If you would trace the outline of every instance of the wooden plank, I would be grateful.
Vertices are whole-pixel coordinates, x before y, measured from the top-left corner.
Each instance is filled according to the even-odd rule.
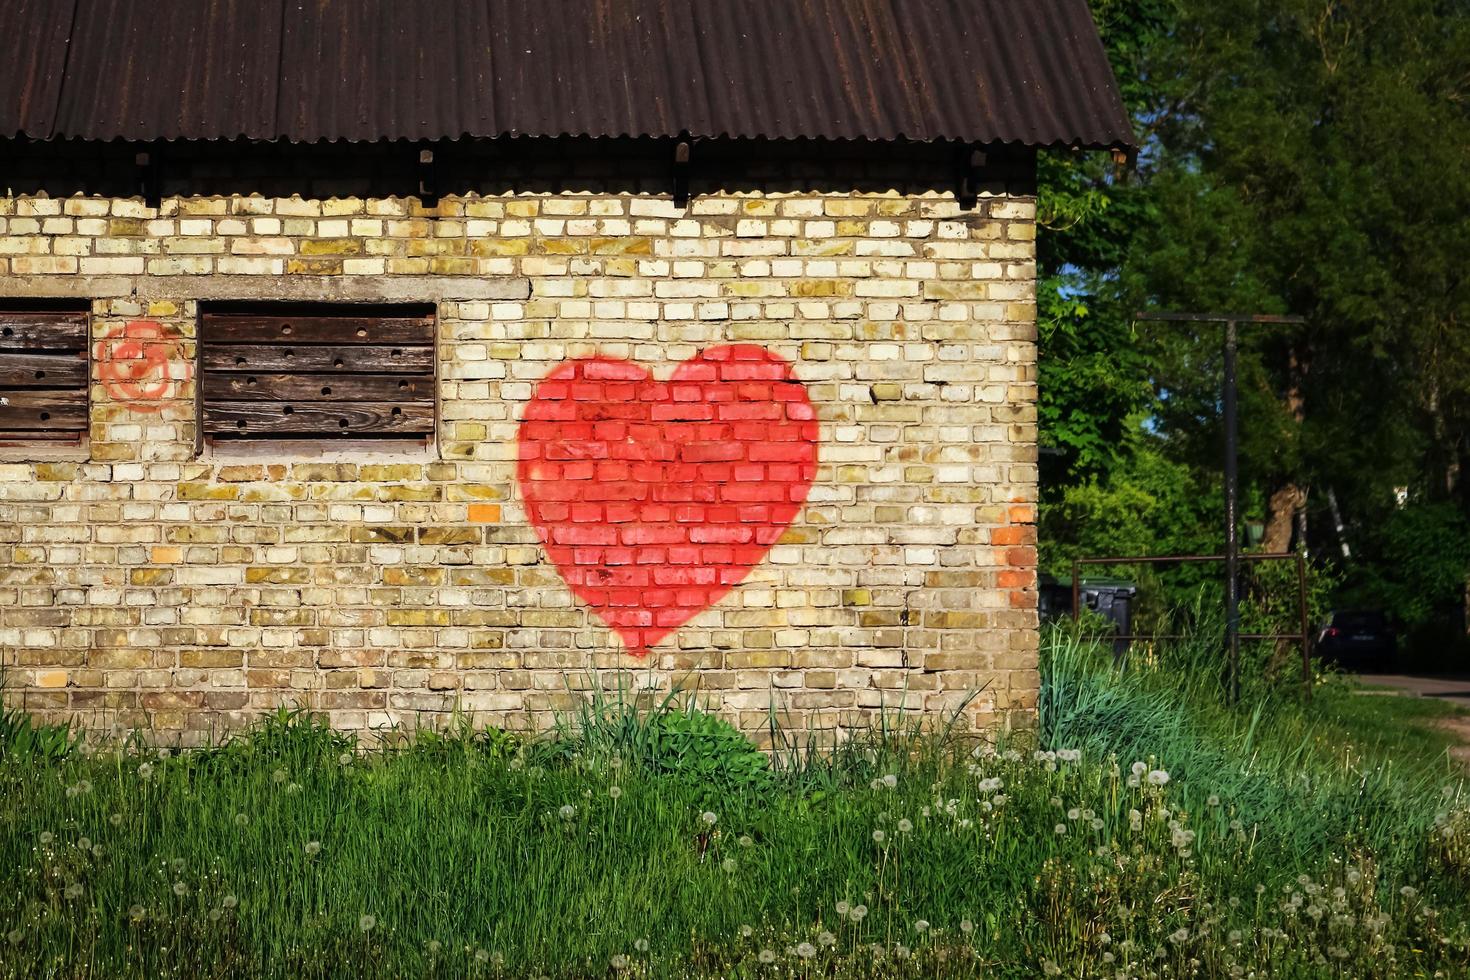
[[[201,335],[204,344],[258,344],[262,343],[379,345],[384,344],[413,344],[432,346],[434,339],[434,320],[432,316],[404,317],[296,316],[287,315],[272,316],[211,314],[203,317]]]
[[[54,430],[30,431],[19,431],[0,429],[0,446],[13,445],[19,443],[33,443],[42,441],[53,444],[76,444],[85,430],[81,429],[60,431]]]
[[[203,383],[205,400],[248,400],[338,402],[372,402],[433,401],[434,387],[432,378],[394,375],[247,374],[205,372]]]
[[[59,388],[76,386],[84,388],[88,382],[86,357],[81,353],[71,354],[43,355],[0,351],[0,388],[14,387],[29,388]]]
[[[399,435],[408,436],[432,434],[434,425],[434,405],[429,403],[382,404],[360,403],[325,404],[311,403],[296,405],[267,402],[218,401],[206,403],[204,407],[204,431],[209,435],[242,437]]]
[[[432,374],[434,367],[434,351],[432,347],[416,346],[360,346],[355,344],[338,347],[275,345],[225,345],[207,344],[202,351],[203,368],[207,371],[292,372],[328,373],[337,371],[381,374],[414,373]]]
[[[85,430],[88,424],[88,404],[85,390],[68,391],[14,391],[0,392],[0,431],[50,431],[60,433],[73,433]]]
[[[0,350],[84,350],[87,345],[87,315],[80,313],[19,313],[0,310]]]

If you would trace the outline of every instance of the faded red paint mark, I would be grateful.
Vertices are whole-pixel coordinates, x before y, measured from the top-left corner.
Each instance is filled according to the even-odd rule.
[[[518,477],[531,521],[567,585],[639,655],[735,587],[766,554],[802,509],[816,474],[819,425],[805,389],[780,356],[756,345],[712,347],[680,365],[668,382],[657,381],[633,363],[600,356],[561,363],[536,387],[520,427]]]
[[[99,381],[110,397],[135,411],[158,412],[174,383],[184,384],[193,378],[193,365],[184,355],[179,336],[174,328],[152,320],[137,320],[109,329],[95,345],[94,353]]]

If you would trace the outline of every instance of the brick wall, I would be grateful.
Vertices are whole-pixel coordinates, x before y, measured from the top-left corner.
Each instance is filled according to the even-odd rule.
[[[91,437],[82,449],[0,448],[0,643],[10,702],[107,731],[146,727],[191,744],[285,702],[308,706],[348,729],[435,719],[456,708],[507,728],[545,725],[592,684],[691,689],[751,733],[764,731],[771,705],[792,728],[856,725],[881,706],[938,712],[963,704],[975,724],[1029,724],[1036,704],[1034,198],[1001,190],[965,210],[945,190],[709,192],[682,209],[649,194],[599,192],[448,196],[429,212],[408,198],[167,197],[156,210],[135,199],[94,196],[0,198],[0,297],[77,297],[91,307]],[[733,363],[756,364],[764,399],[781,401],[781,438],[757,430],[711,466],[746,465],[793,493],[793,507],[761,509],[727,567],[752,566],[734,588],[666,597],[624,596],[597,615],[598,594],[574,555],[604,538],[558,513],[538,515],[551,545],[531,525],[537,497],[521,426],[540,384],[577,357],[619,361],[608,384],[650,373],[656,385],[680,370],[694,401],[719,402],[744,375],[721,373]],[[195,340],[199,311],[215,301],[433,302],[438,316],[438,434],[433,446],[240,449],[199,440]],[[135,330],[157,331],[145,384],[121,385],[107,362]],[[655,615],[673,604],[690,617],[654,639],[609,610],[617,605]],[[661,478],[718,485],[697,466]],[[811,405],[810,427],[790,408],[794,399]],[[614,543],[658,544],[620,531]]]

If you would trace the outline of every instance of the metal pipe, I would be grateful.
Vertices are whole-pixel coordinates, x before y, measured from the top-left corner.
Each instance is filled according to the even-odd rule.
[[[1226,602],[1225,642],[1227,651],[1228,693],[1230,704],[1238,703],[1240,690],[1239,651],[1239,585],[1238,576],[1239,554],[1238,525],[1238,445],[1236,358],[1237,352],[1237,322],[1228,319],[1225,325],[1223,413],[1225,444],[1224,466],[1226,523],[1225,554]]]
[[[1080,621],[1080,588],[1079,561],[1074,560],[1072,567],[1072,577],[1071,581],[1072,591],[1072,616],[1075,623]]]
[[[1127,564],[1219,562],[1224,560],[1224,555],[1166,555],[1160,556],[1108,557],[1074,559],[1074,566],[1083,565],[1108,565]],[[1267,561],[1294,560],[1299,556],[1294,551],[1284,553],[1245,553],[1238,555],[1238,560],[1243,562],[1258,561]]]
[[[1298,552],[1297,564],[1299,620],[1301,631],[1302,676],[1304,688],[1304,697],[1310,701],[1312,694],[1310,659],[1310,646],[1311,642],[1307,590],[1306,559]]]

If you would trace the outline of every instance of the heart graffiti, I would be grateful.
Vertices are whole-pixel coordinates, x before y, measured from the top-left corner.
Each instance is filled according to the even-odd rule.
[[[529,518],[567,585],[621,638],[626,649],[638,656],[738,585],[775,544],[803,507],[816,474],[819,427],[806,391],[782,357],[755,345],[711,347],[680,365],[666,383],[653,379],[643,368],[623,360],[595,356],[561,363],[537,385],[520,426],[518,477]]]

